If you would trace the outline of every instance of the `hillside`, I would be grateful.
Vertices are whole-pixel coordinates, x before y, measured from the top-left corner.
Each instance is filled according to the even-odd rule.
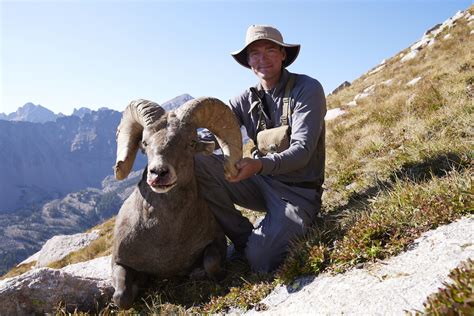
[[[465,12],[461,12],[425,34],[423,38],[382,63],[327,98],[328,108],[337,110],[341,115],[327,121],[327,157],[325,189],[322,214],[310,233],[293,244],[289,257],[275,275],[252,274],[241,264],[228,264],[228,277],[220,284],[209,281],[195,281],[182,278],[155,282],[154,287],[142,295],[143,300],[136,303],[133,310],[145,313],[220,313],[232,311],[242,312],[248,309],[264,310],[269,307],[260,302],[279,284],[291,290],[302,276],[315,277],[323,273],[343,273],[354,268],[369,269],[376,262],[380,262],[410,249],[416,239],[424,233],[474,213],[472,189],[473,160],[474,60],[474,5]],[[467,294],[456,299],[461,302],[453,304],[453,298],[447,294],[425,306],[431,313],[439,307],[446,308],[442,314],[460,314],[460,308],[472,309],[472,263],[464,266],[464,274],[457,271],[454,286],[462,288],[458,292]],[[75,253],[63,264],[86,260]],[[94,257],[93,249],[85,248],[89,259]],[[113,312],[115,307],[108,305],[103,312]],[[110,231],[103,241],[111,239]],[[305,304],[305,297],[299,300]]]

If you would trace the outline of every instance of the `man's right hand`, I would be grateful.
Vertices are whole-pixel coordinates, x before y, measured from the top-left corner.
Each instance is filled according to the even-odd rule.
[[[239,170],[238,174],[234,177],[228,179],[229,182],[238,182],[247,179],[261,171],[261,170],[263,166],[262,162],[258,159],[254,159],[246,157],[244,158],[243,158],[238,162],[236,164],[237,169]]]

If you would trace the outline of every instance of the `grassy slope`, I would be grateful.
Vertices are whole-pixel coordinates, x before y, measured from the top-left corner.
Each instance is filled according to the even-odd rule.
[[[134,310],[159,313],[222,312],[234,307],[245,309],[252,307],[265,308],[256,304],[278,283],[288,283],[298,276],[326,271],[343,271],[357,264],[363,264],[394,255],[402,251],[423,232],[454,220],[465,214],[473,213],[472,192],[473,157],[472,142],[473,138],[474,80],[474,39],[466,20],[462,19],[454,27],[439,34],[434,45],[422,49],[416,58],[404,63],[400,63],[400,54],[388,60],[384,68],[373,74],[366,74],[354,81],[352,85],[327,99],[329,108],[340,107],[347,109],[347,114],[327,123],[327,148],[326,191],[323,198],[323,212],[318,222],[305,237],[293,243],[289,257],[275,275],[258,275],[250,273],[247,267],[236,264],[228,265],[228,277],[220,284],[208,281],[193,281],[186,279],[157,281],[151,290],[143,294],[141,301],[136,304]],[[52,266],[56,267],[106,254],[110,245],[113,220],[103,225],[103,237],[89,248],[74,254]],[[345,107],[356,95],[374,84],[374,94],[358,101],[358,107]],[[407,82],[417,77],[423,77],[416,85],[406,86]],[[392,78],[392,85],[380,84]],[[113,312],[114,308],[109,306],[104,312]],[[448,32],[452,38],[442,40]],[[474,15],[474,6],[470,10]]]

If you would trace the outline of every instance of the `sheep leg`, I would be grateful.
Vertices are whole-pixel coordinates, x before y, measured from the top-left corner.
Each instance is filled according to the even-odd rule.
[[[223,269],[223,264],[225,260],[226,246],[225,237],[222,233],[222,238],[216,238],[216,240],[205,248],[203,258],[203,264],[207,275],[211,278],[217,281],[222,280],[225,276],[225,272]]]
[[[132,305],[135,298],[137,296],[139,287],[138,282],[140,278],[139,273],[134,270],[129,268],[115,263],[113,266],[113,280],[115,291],[113,297],[113,301],[119,308],[124,309],[129,309]]]

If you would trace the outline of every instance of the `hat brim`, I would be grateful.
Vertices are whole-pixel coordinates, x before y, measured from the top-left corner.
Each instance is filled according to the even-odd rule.
[[[285,48],[287,57],[283,63],[283,67],[287,67],[293,63],[297,57],[299,53],[300,49],[300,44],[287,44],[283,43],[270,39],[265,39],[273,42]],[[248,46],[254,42],[250,42],[250,43],[240,50],[231,53],[232,57],[241,65],[247,68],[251,68],[248,63],[246,49],[247,51]]]

